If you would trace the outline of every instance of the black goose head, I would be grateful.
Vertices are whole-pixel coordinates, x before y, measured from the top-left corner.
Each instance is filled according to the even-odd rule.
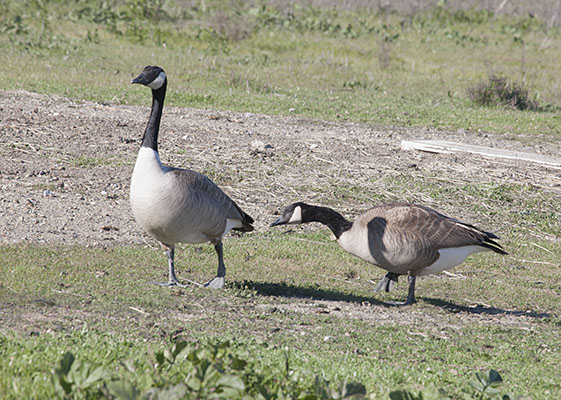
[[[273,226],[289,224],[297,224],[306,222],[310,222],[306,218],[307,212],[311,206],[302,202],[298,202],[290,205],[285,208],[282,212],[279,218],[270,225],[271,227]]]
[[[166,75],[163,69],[157,66],[146,66],[140,74],[136,78],[131,81],[132,84],[141,84],[150,88],[153,90],[157,90],[161,88],[165,84],[167,80]]]

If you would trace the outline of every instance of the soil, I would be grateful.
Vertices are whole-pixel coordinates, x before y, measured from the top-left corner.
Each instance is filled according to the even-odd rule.
[[[343,205],[334,203],[334,197],[328,188],[362,188],[387,194],[390,199],[401,200],[385,189],[383,181],[375,178],[408,174],[435,176],[435,170],[447,182],[494,182],[536,185],[546,190],[561,194],[561,170],[521,161],[485,158],[467,154],[433,154],[400,150],[401,139],[441,139],[558,156],[561,152],[561,144],[548,136],[526,138],[464,131],[448,132],[435,130],[380,127],[343,121],[330,122],[291,117],[283,117],[221,111],[166,107],[162,122],[159,151],[163,162],[178,167],[188,167],[207,174],[248,213],[256,220],[256,231],[265,231],[283,207],[295,201],[305,201],[332,206],[351,217],[371,206],[351,199]],[[111,246],[121,244],[158,245],[136,225],[129,207],[129,183],[140,141],[149,113],[149,107],[130,106],[80,101],[19,91],[13,92],[0,91],[0,244],[75,244],[87,246]],[[276,307],[303,313],[319,311],[338,317],[363,319],[378,324],[408,323],[432,317],[436,336],[443,335],[443,327],[449,327],[464,319],[496,324],[532,325],[545,315],[496,309],[483,305],[461,306],[445,303],[435,305],[453,312],[441,311],[432,316],[411,308],[407,314],[383,304],[364,304],[342,300],[294,299],[288,303],[277,303]],[[5,312],[11,326],[27,331],[47,318],[56,324],[61,317],[54,309],[47,315],[23,310],[19,313]],[[413,199],[460,218],[481,223],[485,215],[472,216],[454,202],[438,205],[412,192]]]
[[[279,210],[291,202],[300,200],[331,205],[350,215],[368,208],[369,204],[332,204],[332,196],[322,188],[331,187],[334,181],[349,187],[367,187],[384,192],[383,185],[372,178],[403,173],[422,174],[426,171],[441,171],[449,182],[491,181],[532,184],[561,194],[561,171],[522,161],[484,158],[467,154],[441,155],[400,150],[400,139],[442,139],[558,156],[561,152],[561,144],[546,136],[520,140],[508,135],[490,135],[465,131],[451,132],[432,130],[383,127],[345,122],[329,122],[290,117],[283,117],[221,111],[166,107],[162,122],[159,151],[163,162],[174,166],[191,168],[207,174],[248,213],[255,218],[257,231],[265,230]],[[0,91],[0,244],[23,243],[78,244],[93,246],[132,243],[154,243],[135,223],[130,211],[128,196],[130,176],[150,108],[79,101],[21,91],[12,92]],[[465,212],[448,207],[442,211],[465,217]]]

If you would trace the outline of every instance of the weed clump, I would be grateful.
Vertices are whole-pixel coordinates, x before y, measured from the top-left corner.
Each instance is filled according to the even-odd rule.
[[[520,84],[508,80],[504,77],[492,74],[489,78],[468,89],[468,95],[471,100],[480,105],[487,106],[505,106],[520,110],[530,110],[534,111],[538,109],[539,105],[536,101],[530,98],[529,91]]]

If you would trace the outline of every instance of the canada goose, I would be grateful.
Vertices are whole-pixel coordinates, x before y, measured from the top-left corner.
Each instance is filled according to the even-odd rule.
[[[409,289],[406,304],[415,304],[415,283],[416,277],[444,271],[460,264],[472,253],[490,250],[500,254],[508,254],[493,239],[499,238],[492,233],[481,231],[475,227],[446,216],[428,207],[410,204],[390,204],[373,207],[351,222],[330,208],[314,206],[299,202],[288,206],[282,211],[281,215],[271,226],[312,222],[319,222],[330,228],[342,249],[370,263],[389,271],[376,287],[374,291],[390,291],[398,279],[399,275],[408,275]]]
[[[247,214],[213,182],[205,176],[192,170],[169,167],[162,164],[158,152],[158,134],[167,84],[166,74],[162,68],[155,66],[148,66],[130,83],[143,85],[152,89],[152,107],[132,175],[130,191],[130,201],[133,214],[138,224],[148,233],[163,245],[168,259],[169,277],[168,282],[153,282],[163,286],[185,286],[178,283],[174,268],[174,249],[176,243],[203,243],[208,241],[213,244],[218,256],[218,267],[217,276],[204,285],[213,288],[220,288],[224,287],[225,268],[223,260],[222,237],[232,229],[247,232],[253,230],[253,219]]]

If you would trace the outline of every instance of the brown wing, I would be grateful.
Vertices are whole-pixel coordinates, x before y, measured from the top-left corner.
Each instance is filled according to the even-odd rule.
[[[240,221],[244,225],[236,230],[249,231],[254,229],[251,224],[255,221],[247,214],[227,195],[211,180],[204,175],[191,170],[175,169],[173,172],[180,183],[181,190],[189,192],[189,199],[191,208],[199,210],[201,218],[210,231],[206,232],[210,236],[216,236],[218,231],[221,233],[225,226],[226,219],[234,219]]]

